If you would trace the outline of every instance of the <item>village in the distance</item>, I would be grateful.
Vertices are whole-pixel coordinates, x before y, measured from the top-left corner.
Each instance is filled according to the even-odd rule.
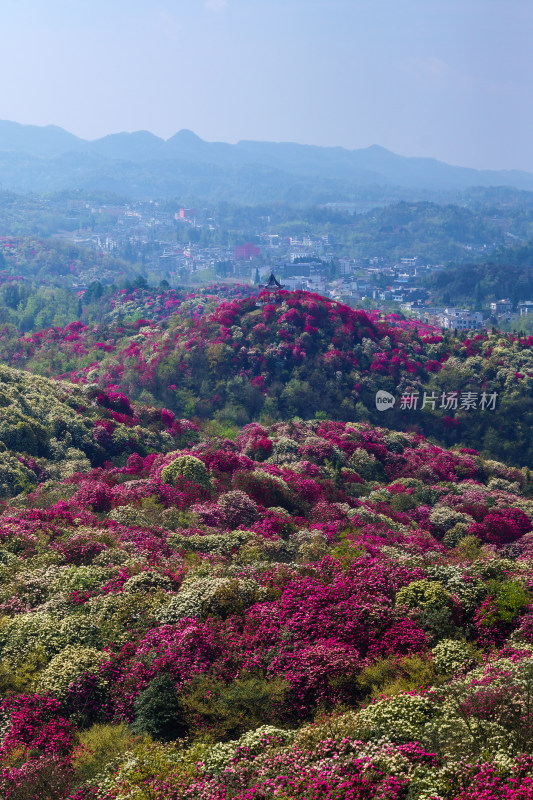
[[[328,203],[311,209],[277,205],[249,208],[221,204],[210,207],[188,207],[169,200],[132,201],[73,192],[32,198],[6,192],[1,196],[0,213],[4,231],[3,252],[8,255],[26,238],[40,232],[44,240],[110,257],[107,265],[88,263],[65,271],[52,269],[40,276],[41,284],[61,285],[83,295],[91,283],[116,284],[141,276],[148,286],[195,287],[219,281],[260,286],[272,270],[287,289],[312,291],[355,307],[394,312],[449,330],[504,329],[528,330],[533,318],[533,287],[522,280],[511,280],[512,296],[506,292],[504,264],[508,253],[520,254],[532,227],[533,208],[524,212],[517,197],[497,197],[488,190],[483,198],[445,206],[427,202],[399,202],[373,208],[368,204]],[[494,261],[498,273],[491,285],[484,276],[482,290],[476,284],[475,267]],[[18,281],[32,281],[32,275],[26,274],[19,258],[4,277],[11,279],[19,271]],[[11,262],[3,260],[4,273]]]

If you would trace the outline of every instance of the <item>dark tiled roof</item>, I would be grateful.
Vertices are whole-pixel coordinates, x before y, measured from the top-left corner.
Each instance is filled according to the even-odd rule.
[[[280,284],[275,277],[272,271],[268,281],[263,287],[265,290],[283,289],[285,285]]]

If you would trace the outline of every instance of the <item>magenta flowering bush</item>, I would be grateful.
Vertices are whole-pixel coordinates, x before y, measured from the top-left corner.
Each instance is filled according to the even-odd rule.
[[[475,523],[468,528],[468,532],[479,537],[482,540],[498,545],[508,544],[515,541],[525,534],[532,530],[532,523],[528,516],[518,508],[510,508],[492,510],[482,516],[483,521]]]

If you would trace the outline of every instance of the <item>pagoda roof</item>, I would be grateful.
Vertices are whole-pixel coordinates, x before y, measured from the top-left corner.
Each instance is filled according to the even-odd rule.
[[[263,285],[263,289],[270,290],[283,289],[284,285],[280,284],[272,271],[270,275],[269,279],[265,285]]]

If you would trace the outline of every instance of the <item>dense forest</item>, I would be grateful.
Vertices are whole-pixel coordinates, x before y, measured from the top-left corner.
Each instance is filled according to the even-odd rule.
[[[467,304],[477,308],[486,307],[490,302],[509,297],[514,305],[521,301],[533,299],[533,242],[497,251],[491,256],[490,261],[453,266],[440,273],[434,274],[424,279],[425,285],[432,290],[436,302],[455,305]]]

